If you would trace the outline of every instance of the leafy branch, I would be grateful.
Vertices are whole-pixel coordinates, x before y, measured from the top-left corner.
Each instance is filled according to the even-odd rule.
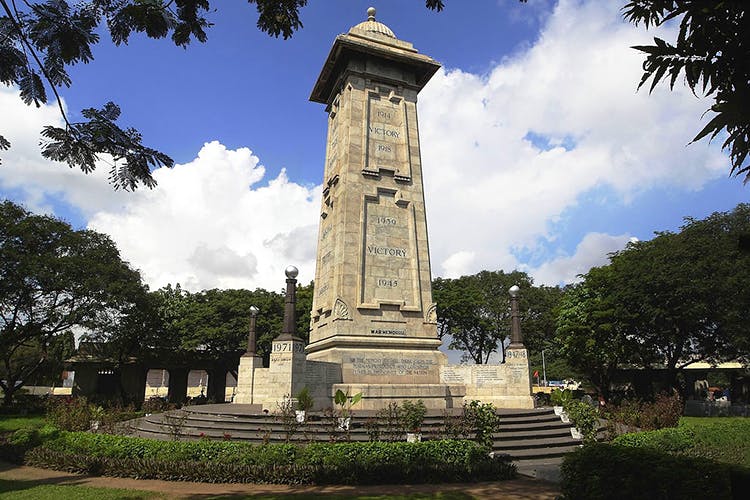
[[[730,175],[739,176],[744,175],[744,184],[750,182],[750,165],[747,161],[750,144],[750,19],[747,10],[747,2],[742,0],[727,0],[718,2],[662,0],[633,0],[623,7],[624,19],[636,25],[643,23],[646,28],[662,25],[672,20],[681,19],[676,44],[654,37],[654,45],[633,46],[647,55],[643,65],[644,73],[638,86],[639,90],[651,79],[650,92],[662,81],[669,79],[669,86],[672,90],[679,76],[683,74],[685,82],[694,94],[714,97],[714,103],[708,111],[716,114],[691,142],[695,142],[707,136],[711,140],[724,130],[727,135],[721,149],[729,150],[731,166]]]

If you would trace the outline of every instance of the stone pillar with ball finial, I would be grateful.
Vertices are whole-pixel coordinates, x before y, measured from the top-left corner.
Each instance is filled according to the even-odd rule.
[[[305,369],[306,361],[304,341],[297,336],[295,311],[296,299],[296,289],[298,270],[295,266],[290,266],[285,269],[286,279],[286,291],[284,316],[282,332],[272,342],[268,375],[268,387],[267,396],[263,404],[264,409],[271,411],[277,411],[277,405],[285,398],[293,398],[305,385]]]
[[[252,305],[250,309],[251,316],[247,347],[247,351],[240,359],[238,378],[237,394],[234,399],[233,403],[261,405],[263,409],[273,412],[278,410],[278,405],[286,398],[293,398],[305,385],[306,358],[304,351],[304,341],[297,336],[295,312],[297,275],[298,271],[296,267],[290,266],[285,270],[286,278],[286,290],[283,326],[282,331],[272,342],[269,367],[263,368],[262,358],[256,354],[256,344],[255,317],[260,311]]]
[[[523,342],[519,309],[520,287],[514,284],[508,291],[510,296],[511,324],[511,330],[510,343],[506,349],[505,363],[508,368],[508,374],[511,380],[511,384],[519,389],[528,388],[528,393],[519,393],[513,397],[518,398],[517,405],[520,408],[529,407],[533,408],[533,400],[531,394],[531,380],[529,369],[528,353]]]
[[[257,316],[260,311],[256,306],[251,305],[249,309],[250,316],[247,346],[247,350],[240,358],[237,377],[237,385],[236,394],[232,402],[239,404],[256,404],[253,388],[256,380],[256,369],[263,369],[263,361],[261,357],[257,355],[256,346],[257,339],[256,328],[256,324]]]

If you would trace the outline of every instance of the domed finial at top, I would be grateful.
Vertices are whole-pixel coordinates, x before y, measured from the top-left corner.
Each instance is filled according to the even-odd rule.
[[[373,21],[375,20],[376,10],[374,7],[369,7],[367,11],[368,19],[369,21]]]

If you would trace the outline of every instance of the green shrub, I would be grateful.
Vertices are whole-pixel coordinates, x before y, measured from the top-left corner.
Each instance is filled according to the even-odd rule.
[[[239,463],[200,461],[168,461],[152,459],[126,458],[118,458],[72,454],[40,447],[29,451],[26,456],[26,463],[35,466],[88,474],[145,479],[156,479],[176,481],[196,481],[212,483],[266,483],[289,484],[311,484],[314,480],[316,470],[310,466],[288,465],[250,465]]]
[[[415,403],[408,400],[403,401],[401,414],[403,419],[403,425],[408,432],[420,432],[426,413],[426,407],[423,401],[420,399]]]
[[[550,394],[550,400],[554,406],[564,406],[573,399],[573,392],[569,389],[559,390],[561,389],[553,389]]]
[[[304,411],[311,411],[314,405],[314,400],[307,386],[304,386],[299,392],[296,396],[297,404],[297,410]]]
[[[608,411],[605,418],[627,426],[639,428],[645,430],[654,430],[672,427],[676,427],[683,412],[684,404],[679,395],[675,393],[670,395],[664,394],[658,394],[653,402],[646,402],[634,400],[625,400],[617,407]]]
[[[493,448],[494,440],[493,433],[497,432],[499,426],[500,420],[495,408],[491,403],[484,403],[474,400],[467,405],[465,402],[463,409],[464,417],[475,434],[475,441],[481,445],[489,449]]]
[[[718,417],[714,418],[707,418],[685,419],[678,428],[691,433],[694,438],[690,454],[730,464],[738,464],[750,469],[750,419],[739,417]]]
[[[612,441],[613,444],[629,447],[649,448],[669,453],[684,453],[690,450],[694,444],[695,440],[695,435],[692,430],[685,428],[669,428],[659,430],[635,433],[624,434],[619,436]]]
[[[292,483],[303,480],[307,483],[356,484],[391,482],[443,482],[505,479],[514,476],[515,468],[507,459],[490,457],[484,448],[471,441],[431,441],[420,443],[316,443],[305,446],[287,444],[255,445],[239,442],[211,441],[160,441],[120,436],[74,432],[61,432],[58,437],[28,452],[27,459],[30,464],[61,469],[120,476],[203,481],[216,481],[234,472],[241,473],[234,481]]]
[[[8,442],[11,445],[19,448],[26,449],[34,447],[41,443],[40,432],[36,429],[25,428],[16,430],[11,436]]]
[[[705,458],[711,460],[733,465],[739,465],[750,469],[750,420],[741,418],[708,418],[704,419],[691,419],[683,423],[678,427],[636,433],[624,434],[613,440],[614,444],[632,447],[645,447],[671,453]]]
[[[629,499],[682,499],[705,498],[708,493],[715,500],[732,498],[733,471],[728,467],[691,457],[678,457],[650,448],[629,447],[599,443],[594,443],[569,454],[564,458],[561,470],[562,479],[561,490],[566,499]],[[742,472],[737,472],[736,485],[742,480]]]
[[[90,429],[93,417],[98,408],[94,405],[90,404],[85,397],[67,397],[49,399],[47,411],[47,417],[50,423],[62,430],[71,431],[81,431]]]
[[[574,400],[567,403],[565,407],[565,411],[568,415],[571,421],[583,436],[584,442],[591,442],[596,440],[597,430],[599,421],[598,416],[598,411],[594,407],[587,403],[578,400]]]

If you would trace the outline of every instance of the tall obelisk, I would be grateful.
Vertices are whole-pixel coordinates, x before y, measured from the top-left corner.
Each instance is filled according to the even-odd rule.
[[[397,39],[389,28],[375,19],[375,9],[369,8],[367,20],[337,37],[309,99],[326,105],[328,129],[323,199],[321,209],[314,297],[307,360],[340,364],[343,384],[440,384],[439,367],[446,363],[437,334],[435,305],[432,301],[430,268],[417,115],[417,94],[440,67],[439,63],[417,51],[410,43]]]

